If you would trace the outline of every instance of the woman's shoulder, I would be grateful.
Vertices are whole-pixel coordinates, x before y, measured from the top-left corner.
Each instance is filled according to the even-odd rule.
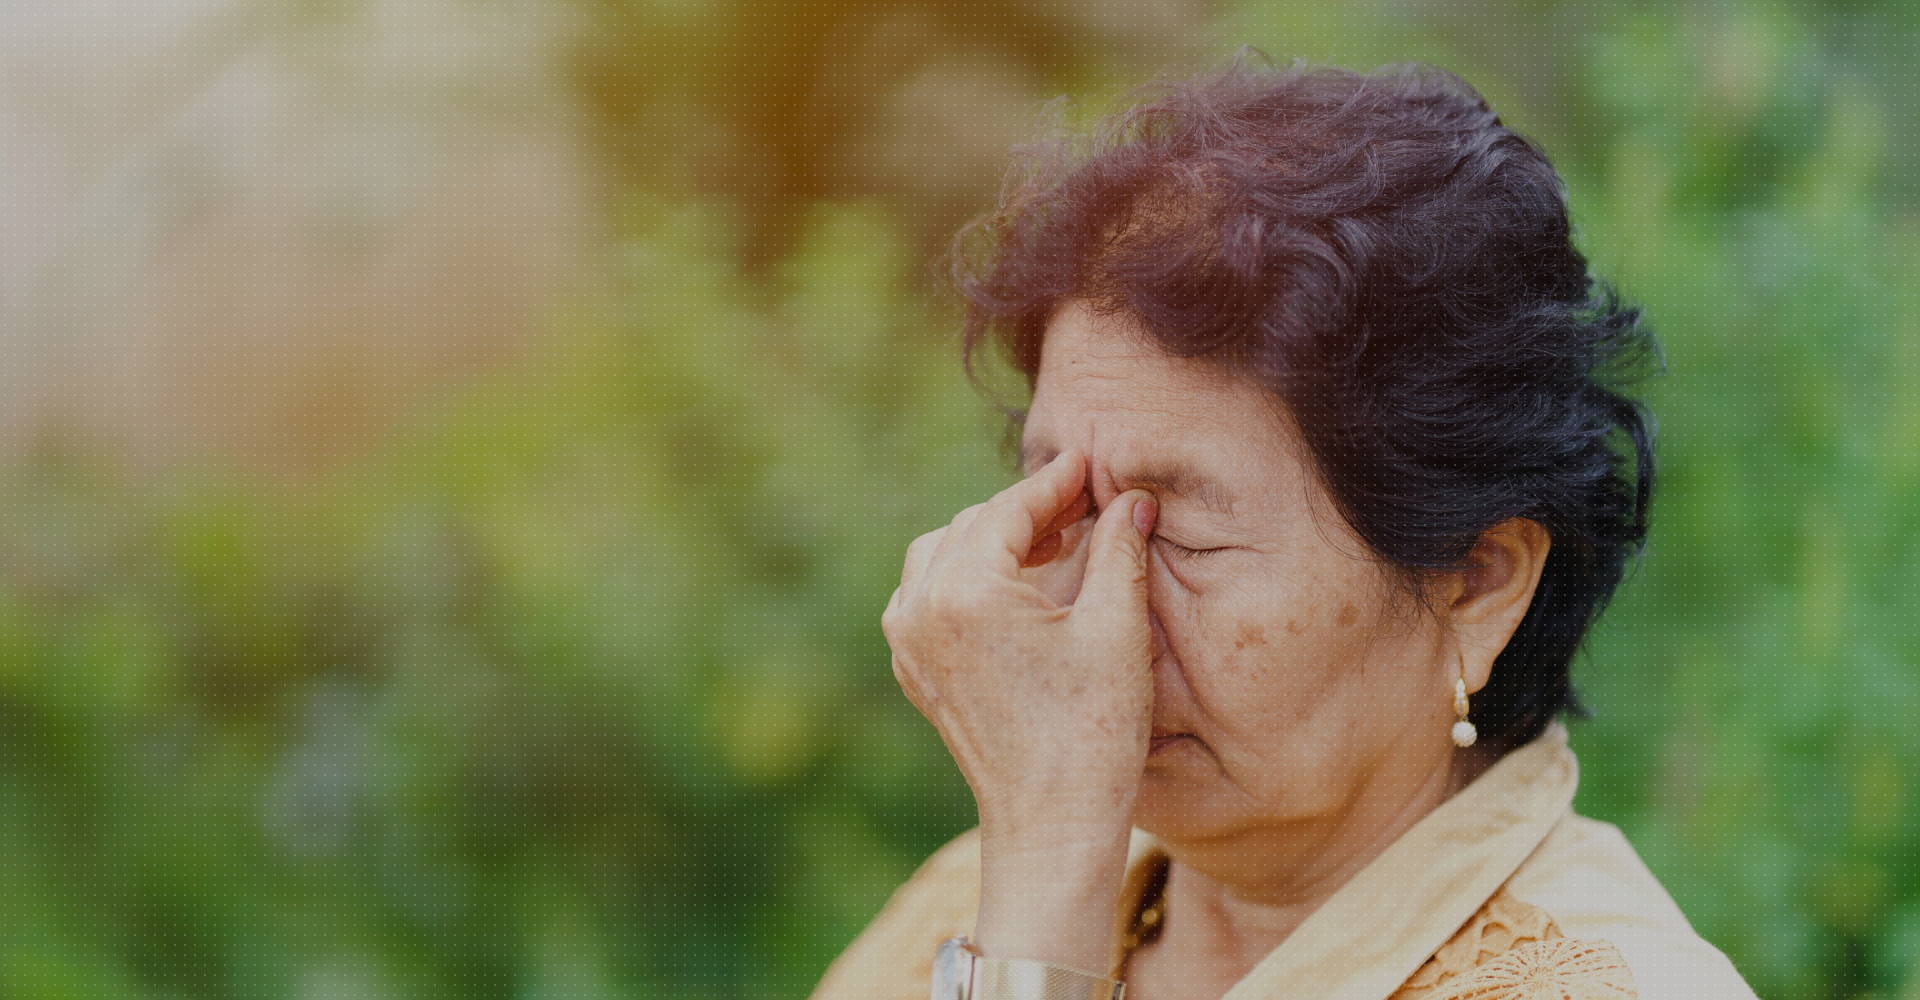
[[[1630,971],[1638,996],[1644,1000],[1687,997],[1714,1000],[1747,1000],[1755,995],[1722,952],[1700,936],[1617,827],[1568,812],[1504,886],[1506,893],[1543,911],[1569,940],[1605,942],[1616,948]]]

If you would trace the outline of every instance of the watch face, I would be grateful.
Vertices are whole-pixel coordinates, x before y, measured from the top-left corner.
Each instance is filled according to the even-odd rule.
[[[971,988],[972,955],[963,949],[964,937],[954,937],[946,940],[939,946],[933,963],[932,976],[931,1000],[970,1000]]]

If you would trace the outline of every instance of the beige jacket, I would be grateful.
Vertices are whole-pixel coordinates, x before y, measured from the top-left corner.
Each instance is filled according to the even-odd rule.
[[[1752,1000],[1754,994],[1723,954],[1699,936],[1616,828],[1571,813],[1578,768],[1564,728],[1556,722],[1537,740],[1508,754],[1468,787],[1430,813],[1332,896],[1227,994],[1225,1000],[1495,1000],[1526,997],[1560,1000]],[[979,893],[978,831],[962,835],[931,856],[827,972],[813,1000],[921,1000],[928,995],[932,954],[945,937],[971,933]],[[1117,938],[1130,920],[1162,851],[1150,835],[1134,831],[1127,888],[1115,924]]]

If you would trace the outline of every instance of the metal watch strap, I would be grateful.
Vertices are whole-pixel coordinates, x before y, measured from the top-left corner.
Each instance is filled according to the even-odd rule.
[[[1063,966],[1029,960],[988,958],[973,950],[963,935],[945,940],[937,952],[932,975],[932,1000],[1123,1000],[1125,988],[1122,983]]]

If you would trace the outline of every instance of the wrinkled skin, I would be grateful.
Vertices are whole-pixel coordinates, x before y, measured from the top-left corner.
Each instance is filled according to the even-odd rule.
[[[1050,320],[1022,443],[1028,478],[914,543],[884,623],[902,688],[941,733],[974,792],[982,824],[982,901],[973,941],[983,952],[1110,972],[1109,931],[1131,825],[1158,834],[1174,859],[1164,934],[1126,962],[1130,996],[1218,996],[1353,873],[1489,763],[1482,755],[1456,753],[1449,737],[1455,677],[1477,692],[1526,608],[1548,548],[1544,530],[1517,520],[1488,531],[1470,557],[1475,569],[1433,578],[1425,606],[1394,589],[1388,572],[1333,511],[1286,411],[1259,385],[1216,360],[1173,358],[1151,346],[1124,320],[1068,302]]]

